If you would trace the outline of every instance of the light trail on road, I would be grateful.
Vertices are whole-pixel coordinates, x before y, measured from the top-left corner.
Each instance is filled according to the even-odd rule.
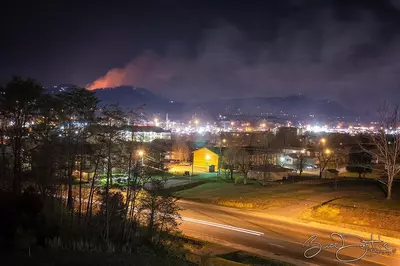
[[[180,220],[188,222],[191,222],[206,225],[235,231],[249,234],[253,235],[260,236],[264,235],[264,233],[251,230],[237,227],[232,226],[228,225],[220,224],[212,222],[205,221],[192,218],[184,217],[180,217]]]

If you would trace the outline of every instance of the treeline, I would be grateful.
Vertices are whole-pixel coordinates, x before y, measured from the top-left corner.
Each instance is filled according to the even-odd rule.
[[[0,211],[2,218],[0,222],[0,243],[8,249],[26,248],[38,245],[72,249],[137,252],[142,246],[151,247],[161,250],[179,242],[170,239],[177,226],[178,208],[174,199],[163,186],[163,181],[152,177],[148,170],[140,161],[137,154],[139,147],[133,140],[133,129],[137,116],[133,111],[125,112],[115,105],[101,107],[94,93],[85,89],[77,88],[53,94],[46,93],[42,86],[34,80],[15,77],[0,90]],[[115,172],[126,173],[127,181],[123,190],[113,189],[113,176]],[[99,182],[100,177],[105,179],[104,183]]]

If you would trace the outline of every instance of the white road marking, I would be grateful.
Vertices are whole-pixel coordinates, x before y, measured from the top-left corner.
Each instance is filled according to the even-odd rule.
[[[220,228],[226,229],[249,234],[253,235],[260,236],[264,235],[264,233],[251,230],[237,227],[232,226],[228,225],[220,224],[212,222],[205,221],[192,218],[184,217],[179,218],[183,221],[192,222],[215,227]]]
[[[271,243],[267,243],[270,245],[275,246],[281,248],[286,248],[284,246],[277,244]]]

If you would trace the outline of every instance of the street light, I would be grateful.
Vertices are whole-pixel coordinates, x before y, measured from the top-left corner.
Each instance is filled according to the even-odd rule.
[[[326,141],[326,139],[325,138],[321,138],[320,141],[322,145],[325,145]]]
[[[331,150],[327,149],[326,148],[325,152],[327,155],[331,154]]]
[[[143,160],[144,155],[144,151],[143,150],[139,150],[138,153],[138,154],[141,158],[141,163],[143,167],[144,164],[144,158]]]

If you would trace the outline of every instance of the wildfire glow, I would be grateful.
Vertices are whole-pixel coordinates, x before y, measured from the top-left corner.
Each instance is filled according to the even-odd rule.
[[[87,85],[87,89],[92,90],[100,88],[105,88],[116,87],[125,85],[138,86],[146,85],[149,80],[153,80],[155,77],[160,78],[161,74],[156,68],[158,62],[157,57],[154,53],[150,52],[145,52],[140,56],[136,58],[123,67],[119,68],[114,68],[110,70],[103,76],[99,78],[93,82]]]

